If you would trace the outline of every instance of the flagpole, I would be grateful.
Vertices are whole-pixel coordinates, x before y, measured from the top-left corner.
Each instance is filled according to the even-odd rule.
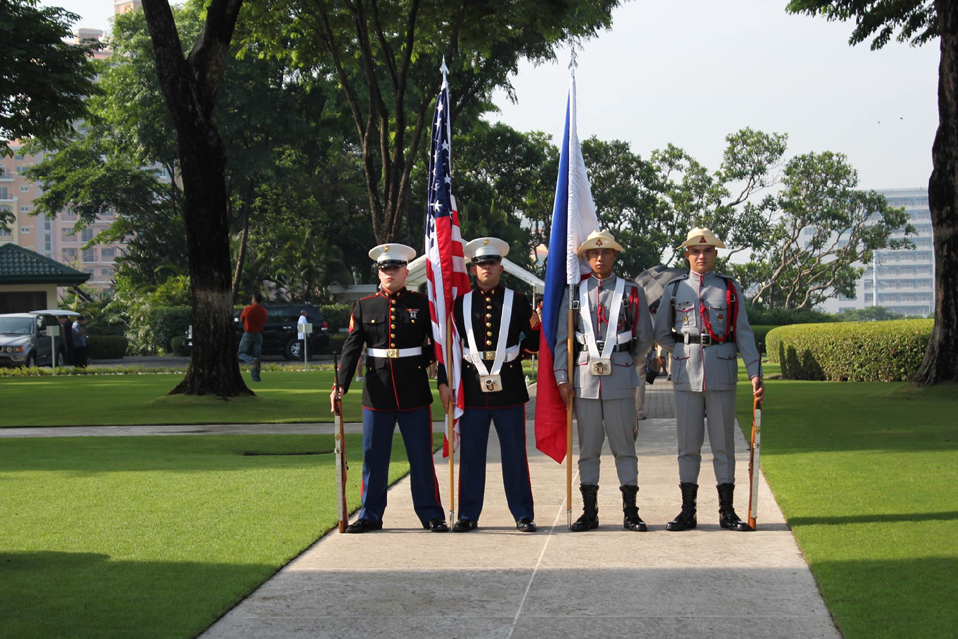
[[[452,407],[446,406],[446,429],[448,445],[449,475],[449,522],[455,521],[455,479],[454,464],[455,452],[454,441],[455,437],[454,426],[454,402]],[[452,386],[451,371],[452,373],[451,363],[449,359],[452,355],[452,314],[448,313],[446,321],[446,365],[448,381],[452,390],[454,399],[456,396],[456,389]]]
[[[570,529],[572,525],[572,475],[573,405],[575,396],[574,391],[574,374],[575,376],[573,345],[573,330],[572,299],[573,289],[570,285],[569,292],[569,305],[567,311],[567,369],[571,377],[570,381],[573,386],[573,393],[567,406],[566,443],[566,473],[567,489],[566,493],[567,515],[567,523]]]

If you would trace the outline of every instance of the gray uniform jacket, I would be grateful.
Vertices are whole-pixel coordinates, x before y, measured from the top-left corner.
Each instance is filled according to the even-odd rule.
[[[617,324],[617,333],[631,330],[632,338],[627,344],[627,350],[613,352],[611,356],[613,373],[605,376],[592,376],[588,370],[589,354],[587,348],[574,339],[576,345],[573,384],[577,397],[592,399],[620,399],[633,397],[640,382],[638,371],[644,366],[646,354],[653,342],[652,321],[643,289],[633,282],[626,281]],[[601,282],[593,276],[588,279],[589,306],[593,329],[596,333],[596,340],[604,340],[607,326],[599,323],[597,297],[603,308],[603,318],[611,311],[617,277],[613,275]],[[567,351],[568,324],[564,315],[559,323],[556,340],[554,371],[557,383],[569,382]],[[579,310],[574,309],[573,313],[575,333],[582,334],[583,328]],[[568,288],[564,294],[561,309],[568,309]],[[574,300],[578,300],[579,292],[576,286]]]
[[[678,277],[667,284],[655,320],[655,341],[672,354],[672,381],[675,390],[702,392],[716,390],[732,390],[736,388],[738,369],[738,352],[742,355],[749,378],[758,376],[760,361],[752,330],[749,324],[741,288],[732,278],[711,271],[701,276],[693,272]],[[708,334],[702,309],[703,304],[714,335],[719,338],[724,337],[731,313],[728,302],[726,281],[732,282],[738,306],[737,320],[728,342],[707,346],[702,345],[700,336]],[[682,337],[678,342],[675,334],[691,336],[687,345]],[[672,318],[672,293],[675,288],[674,324]]]

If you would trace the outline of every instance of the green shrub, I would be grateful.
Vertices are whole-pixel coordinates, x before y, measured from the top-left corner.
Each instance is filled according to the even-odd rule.
[[[901,320],[882,322],[858,322],[781,326],[769,332],[766,339],[767,351],[770,361],[780,363],[784,379],[847,381],[908,381],[914,377],[923,359],[933,326],[933,320]]]
[[[753,331],[756,345],[760,355],[761,354],[766,352],[766,337],[769,332],[778,327],[774,325],[752,325],[751,327]]]
[[[171,350],[173,354],[182,357],[186,357],[190,355],[190,350],[187,345],[187,339],[185,335],[179,335],[171,338]]]
[[[350,321],[351,308],[351,304],[334,304],[332,305],[325,305],[319,307],[325,322],[327,323],[329,332],[333,334],[339,333],[340,329],[347,329]]]
[[[125,355],[130,341],[125,336],[119,335],[94,335],[87,338],[90,358],[95,360],[112,359],[122,359]]]
[[[347,333],[330,333],[330,339],[327,345],[322,349],[321,353],[325,354],[338,353],[342,353],[343,345],[348,335]]]
[[[826,323],[841,321],[838,316],[812,310],[776,309],[767,309],[757,305],[748,305],[746,309],[749,322],[754,325],[764,325],[779,326],[799,324]]]
[[[133,329],[146,328],[147,332],[143,334],[144,340],[149,343],[149,350],[154,353],[159,353],[172,350],[171,342],[174,337],[185,335],[191,323],[191,308],[187,306],[157,306],[147,311],[147,327],[130,327]]]

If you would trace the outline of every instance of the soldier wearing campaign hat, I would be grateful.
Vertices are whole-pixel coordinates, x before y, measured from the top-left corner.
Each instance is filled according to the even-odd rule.
[[[402,434],[410,466],[411,491],[415,510],[424,528],[436,532],[447,532],[448,528],[440,500],[433,459],[431,411],[432,395],[426,369],[434,359],[430,314],[427,297],[406,289],[407,263],[415,257],[415,250],[402,244],[384,244],[369,250],[369,255],[376,263],[381,286],[378,294],[359,300],[354,307],[331,400],[348,392],[364,344],[367,349],[362,401],[363,409],[363,474],[362,507],[357,520],[346,529],[350,534],[382,529],[388,482],[388,469],[394,431],[397,423]]]
[[[574,372],[568,372],[567,322],[559,322],[556,341],[554,370],[559,392],[567,404],[575,397],[574,408],[577,422],[580,452],[578,466],[585,513],[571,526],[574,533],[598,528],[597,498],[601,450],[606,435],[613,454],[623,500],[624,528],[641,532],[648,528],[637,512],[637,459],[635,449],[636,415],[635,390],[642,381],[638,372],[644,368],[646,354],[653,342],[651,317],[644,291],[636,284],[618,277],[612,272],[617,255],[624,250],[609,232],[594,231],[576,252],[587,260],[592,270],[591,276],[572,290],[575,339]],[[567,290],[562,305],[568,308],[569,294]]]
[[[715,272],[713,268],[718,249],[726,248],[723,242],[708,228],[693,228],[682,245],[691,270],[667,284],[655,319],[655,341],[671,353],[678,436],[678,454],[682,508],[680,514],[666,526],[668,530],[679,531],[696,528],[696,504],[702,447],[707,426],[720,504],[720,524],[723,529],[749,530],[747,523],[739,519],[733,507],[735,458],[733,432],[735,416],[738,353],[742,355],[756,397],[761,399],[764,393],[759,356],[747,317],[741,287],[733,278]]]
[[[486,457],[490,425],[494,422],[500,443],[503,479],[508,506],[519,531],[535,533],[534,508],[526,449],[525,424],[525,405],[529,398],[521,363],[523,356],[538,352],[540,319],[525,296],[501,285],[502,259],[508,254],[509,244],[497,238],[484,237],[468,242],[464,254],[473,261],[470,270],[475,277],[475,287],[455,301],[454,314],[458,335],[463,344],[462,386],[465,402],[464,413],[460,419],[460,439],[459,516],[453,528],[453,532],[467,532],[477,527],[482,508],[485,485]],[[440,365],[439,378],[440,397],[448,407],[454,400],[455,392],[447,384],[446,370]]]

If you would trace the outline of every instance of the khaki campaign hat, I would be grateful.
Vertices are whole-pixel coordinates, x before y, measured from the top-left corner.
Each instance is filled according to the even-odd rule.
[[[465,256],[471,258],[472,264],[478,264],[492,261],[501,262],[501,259],[508,254],[510,248],[507,242],[500,239],[491,237],[483,237],[472,240],[465,245]]]
[[[416,252],[414,248],[401,244],[390,243],[376,246],[368,252],[368,256],[376,262],[379,269],[400,266],[407,266],[408,262],[415,258]]]
[[[592,232],[586,240],[579,247],[575,253],[580,257],[584,257],[586,252],[591,249],[609,248],[618,252],[625,252],[608,230],[597,230]]]
[[[702,245],[725,249],[726,246],[710,229],[695,227],[688,233],[686,241],[678,248],[686,248],[697,245]]]

